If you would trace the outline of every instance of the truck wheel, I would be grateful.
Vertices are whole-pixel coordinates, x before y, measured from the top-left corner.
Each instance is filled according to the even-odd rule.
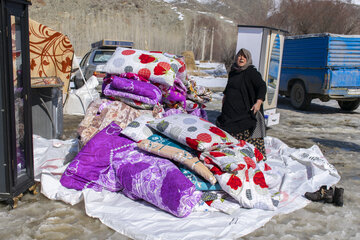
[[[74,84],[76,89],[78,89],[84,85],[84,83],[82,79],[74,78]]]
[[[341,109],[347,111],[351,111],[355,110],[359,107],[360,103],[360,99],[356,99],[358,100],[350,101],[343,101],[339,100],[337,101]]]
[[[310,104],[311,103],[311,99],[307,94],[304,85],[300,82],[296,82],[292,87],[291,89],[290,96],[292,106],[296,109],[300,109],[303,110],[307,108]]]

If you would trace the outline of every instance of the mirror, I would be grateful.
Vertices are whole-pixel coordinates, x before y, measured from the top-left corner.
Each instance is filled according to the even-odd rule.
[[[267,93],[267,100],[269,105],[271,105],[272,101],[273,101],[277,86],[278,82],[278,78],[280,57],[280,39],[279,35],[276,35],[271,53],[270,58],[269,70],[268,74]]]
[[[23,54],[22,33],[22,23],[20,17],[12,15],[10,19],[11,23],[12,52],[13,68],[13,74],[14,96],[15,122],[16,144],[16,150],[17,178],[21,177],[22,175],[26,173],[25,150],[25,132],[24,125],[25,127],[24,116],[24,102],[23,79],[23,67],[22,62]]]

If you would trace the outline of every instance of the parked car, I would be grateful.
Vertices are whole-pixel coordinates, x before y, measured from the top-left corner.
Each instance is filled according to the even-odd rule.
[[[92,76],[96,76],[101,86],[104,78],[106,74],[103,70],[104,66],[111,57],[115,51],[117,47],[122,47],[133,48],[133,42],[129,41],[118,41],[106,40],[102,40],[91,44],[91,50],[85,54],[81,61],[79,65],[79,69],[75,71],[72,77],[72,81],[74,82],[75,88],[79,88],[83,86],[85,81]]]
[[[336,100],[342,110],[349,111],[356,110],[360,104],[360,70],[359,66],[360,60],[360,35],[341,35],[335,34],[324,33],[320,34],[314,34],[286,37],[284,45],[282,67],[281,72],[279,94],[290,97],[292,106],[297,109],[306,109],[310,104],[312,99],[318,98],[322,101]]]

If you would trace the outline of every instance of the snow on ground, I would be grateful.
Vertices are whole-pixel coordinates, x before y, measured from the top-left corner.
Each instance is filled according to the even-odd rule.
[[[203,77],[195,76],[191,76],[190,79],[195,80],[197,84],[197,85],[204,86],[210,88],[225,88],[227,82],[227,78],[215,78],[211,76],[209,77]]]
[[[214,63],[202,63],[198,65],[200,71],[216,77],[222,76],[226,76],[227,74],[227,72],[224,64]]]
[[[227,72],[224,64],[223,63],[203,62],[196,61],[196,64],[200,72],[207,74],[209,76],[190,76],[190,79],[195,80],[198,85],[207,87],[212,89],[215,88],[219,90],[226,87],[227,81]]]
[[[223,93],[221,92],[215,92],[212,94],[212,98],[215,102],[215,100],[222,100],[223,96]]]

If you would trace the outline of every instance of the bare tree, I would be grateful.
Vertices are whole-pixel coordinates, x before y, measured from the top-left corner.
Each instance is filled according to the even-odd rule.
[[[229,72],[232,64],[235,62],[235,58],[236,52],[235,54],[236,48],[236,41],[233,41],[233,42],[226,44],[224,44],[221,48],[222,52],[221,53],[221,63],[222,61],[225,65],[227,72]]]
[[[360,34],[360,7],[351,3],[351,1],[346,2],[338,0],[282,0],[278,11],[272,14],[267,20],[268,24],[272,26],[288,30],[292,35],[327,32],[341,34]]]
[[[226,36],[219,34],[224,33],[221,26],[217,20],[213,17],[204,15],[200,15],[193,18],[191,23],[187,35],[189,39],[189,47],[194,53],[196,59],[199,59],[202,53],[202,48],[203,44],[205,44],[205,48],[206,50],[205,55],[205,59],[209,58],[210,49],[211,45],[211,29],[213,28],[215,29],[214,46],[213,59],[219,59],[219,52],[216,46],[218,46],[219,42],[223,41]],[[203,41],[204,33],[206,39],[205,43]]]

